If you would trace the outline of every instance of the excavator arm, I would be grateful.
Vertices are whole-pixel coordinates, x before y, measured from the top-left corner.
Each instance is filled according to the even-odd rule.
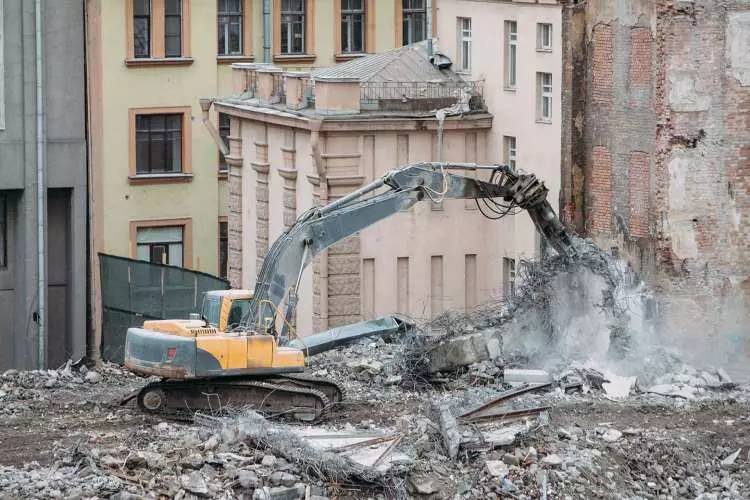
[[[284,345],[287,339],[288,325],[297,304],[297,294],[303,270],[315,256],[332,245],[383,219],[408,208],[427,197],[435,201],[446,199],[474,199],[486,205],[482,213],[495,220],[516,213],[521,209],[528,211],[535,225],[557,252],[572,256],[573,249],[569,235],[546,199],[548,190],[533,174],[518,173],[506,166],[486,166],[464,163],[418,163],[388,172],[385,176],[323,207],[316,207],[301,215],[295,223],[275,241],[264,260],[255,286],[253,302],[243,318],[240,328],[273,329],[277,312],[286,296],[287,300],[284,324],[279,336],[279,344]],[[489,172],[489,181],[456,174],[456,171]]]

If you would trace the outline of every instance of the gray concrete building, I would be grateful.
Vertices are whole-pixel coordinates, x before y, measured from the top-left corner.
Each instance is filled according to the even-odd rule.
[[[40,364],[54,368],[85,353],[87,297],[87,181],[84,27],[84,2],[80,0],[31,1],[27,0],[0,0],[0,347],[0,368],[35,368]]]

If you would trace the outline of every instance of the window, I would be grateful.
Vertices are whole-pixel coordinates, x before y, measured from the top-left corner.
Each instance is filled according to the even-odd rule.
[[[281,25],[280,29],[281,37],[281,54],[303,54],[305,51],[305,0],[281,0]]]
[[[228,272],[228,222],[225,220],[219,220],[219,276],[226,279]]]
[[[459,71],[468,73],[471,69],[471,47],[472,43],[471,22],[471,18],[463,18],[459,17],[457,20],[458,48],[459,62]]]
[[[243,12],[242,10],[243,0],[218,0],[218,54],[226,56],[229,55],[241,55],[243,52],[243,41],[242,37],[243,29]]]
[[[8,264],[8,240],[7,219],[8,221],[7,212],[7,196],[0,194],[0,269],[6,269]]]
[[[149,58],[151,55],[151,0],[133,0],[133,25],[134,47],[134,58]]]
[[[159,264],[164,264],[182,267],[184,258],[183,249],[183,226],[168,226],[164,227],[141,227],[137,229],[137,259]]]
[[[517,45],[518,41],[517,24],[515,21],[505,21],[505,87],[509,89],[515,89],[517,82]]]
[[[552,73],[537,73],[537,120],[546,123],[551,122],[552,92]]]
[[[165,56],[169,58],[182,57],[181,40],[182,14],[182,0],[165,0],[165,28],[164,32],[165,40]]]
[[[182,172],[182,130],[183,114],[141,114],[136,116],[136,174],[153,174],[176,173]]]
[[[344,53],[360,53],[365,52],[365,0],[341,0],[341,51]]]
[[[503,258],[503,289],[504,297],[508,298],[515,295],[516,287],[516,261],[512,258]]]
[[[171,59],[168,64],[191,64],[192,60],[189,56],[190,48],[190,18],[189,13],[190,1],[176,0],[126,0],[116,3],[124,5],[126,10],[128,47],[127,51],[126,66],[139,66],[159,64],[165,59]]]
[[[426,0],[402,0],[402,13],[403,19],[402,23],[403,45],[407,45],[421,41],[426,39],[426,27],[427,21],[426,4]]]
[[[503,157],[504,163],[510,167],[515,170],[517,165],[517,156],[516,141],[516,137],[510,136],[503,136]]]
[[[228,138],[230,134],[230,120],[229,115],[223,113],[219,113],[219,126],[218,128],[220,136],[224,142],[225,145],[229,146]],[[228,167],[225,156],[219,151],[219,171],[225,173],[228,171]]]
[[[552,51],[552,24],[546,23],[537,23],[537,51]]]

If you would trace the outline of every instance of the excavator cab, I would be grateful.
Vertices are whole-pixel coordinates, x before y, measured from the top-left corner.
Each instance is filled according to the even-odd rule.
[[[201,310],[201,317],[207,324],[207,326],[215,328],[222,332],[229,332],[239,327],[243,316],[250,309],[253,298],[253,293],[248,290],[218,290],[206,292],[204,295]]]

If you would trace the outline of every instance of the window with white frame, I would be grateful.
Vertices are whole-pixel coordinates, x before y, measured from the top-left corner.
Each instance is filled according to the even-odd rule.
[[[218,14],[217,18],[218,36],[218,56],[240,55],[243,53],[243,42],[242,38],[243,30],[243,0],[218,0]]]
[[[457,52],[459,56],[459,71],[467,73],[471,71],[471,58],[472,42],[471,19],[472,18],[460,17],[457,20],[457,30],[458,48]]]
[[[551,122],[552,114],[552,73],[537,72],[537,120],[543,122]]]
[[[542,51],[552,51],[552,24],[546,23],[537,23],[537,50]]]
[[[365,52],[365,0],[341,0],[341,47],[342,53],[360,53]]]
[[[166,226],[164,227],[141,227],[137,229],[137,259],[154,263],[183,267],[184,250],[183,235],[184,230],[183,226]]]
[[[426,0],[402,0],[402,37],[403,45],[409,45],[426,39],[427,14],[426,7]]]
[[[281,54],[303,54],[305,51],[305,22],[306,24],[305,0],[281,0]]]
[[[513,169],[516,169],[517,163],[517,144],[516,137],[512,136],[503,136],[503,159],[505,164],[509,166]]]
[[[517,84],[517,72],[518,50],[518,40],[517,25],[516,21],[505,21],[505,80],[505,88],[511,89],[515,89]]]

